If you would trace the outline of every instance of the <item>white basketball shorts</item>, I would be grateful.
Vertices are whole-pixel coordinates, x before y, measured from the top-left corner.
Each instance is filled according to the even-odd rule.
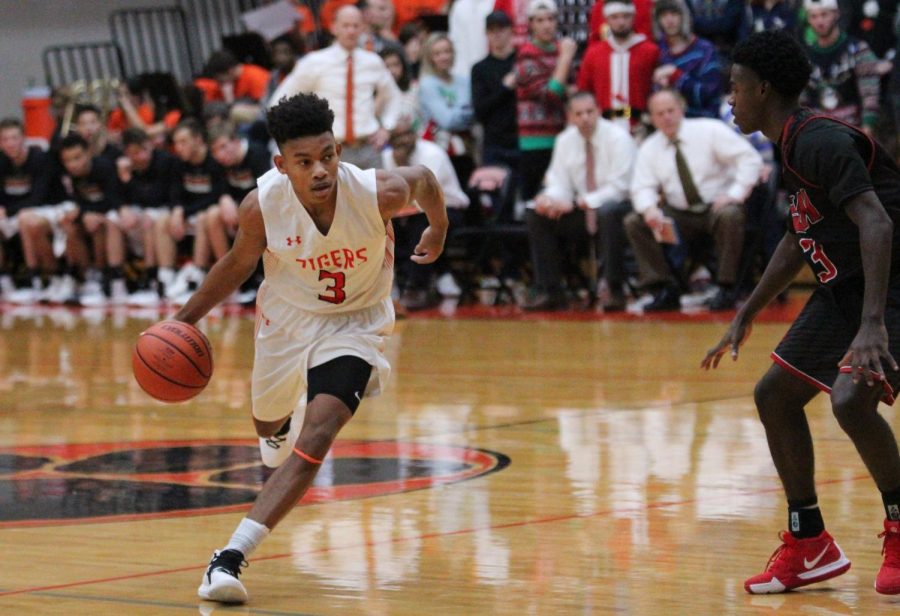
[[[345,313],[323,314],[300,310],[277,298],[263,282],[258,294],[255,339],[255,356],[252,377],[252,415],[260,421],[275,421],[296,412],[301,414],[306,405],[307,375],[309,369],[341,356],[356,356],[374,366],[364,397],[376,396],[381,393],[390,375],[390,366],[384,354],[388,337],[393,329],[395,317],[390,297],[370,307]]]

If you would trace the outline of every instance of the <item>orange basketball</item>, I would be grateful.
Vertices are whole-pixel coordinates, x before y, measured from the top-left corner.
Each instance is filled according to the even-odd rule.
[[[166,402],[177,402],[187,400],[197,395],[205,388],[212,374],[213,364],[210,343],[204,334],[192,325],[177,321],[163,321],[153,325],[140,334],[133,350],[132,361],[134,375],[141,388],[155,399]]]

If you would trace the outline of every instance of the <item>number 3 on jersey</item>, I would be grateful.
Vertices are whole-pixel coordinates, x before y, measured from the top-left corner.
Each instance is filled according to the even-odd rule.
[[[819,271],[816,276],[821,283],[826,283],[837,276],[837,268],[826,255],[821,245],[809,238],[800,238],[799,244],[805,254],[811,251],[811,260],[824,268],[824,271]]]
[[[331,294],[319,294],[317,299],[334,304],[342,304],[346,299],[346,293],[344,289],[346,282],[346,276],[344,272],[332,272],[324,270],[319,270],[319,280],[330,280],[331,284],[326,287],[325,291]]]

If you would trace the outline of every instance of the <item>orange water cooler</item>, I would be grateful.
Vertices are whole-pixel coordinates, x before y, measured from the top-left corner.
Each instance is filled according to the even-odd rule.
[[[55,123],[51,113],[51,92],[49,87],[43,86],[29,87],[24,91],[22,101],[25,136],[30,139],[41,139],[49,141],[55,129]]]

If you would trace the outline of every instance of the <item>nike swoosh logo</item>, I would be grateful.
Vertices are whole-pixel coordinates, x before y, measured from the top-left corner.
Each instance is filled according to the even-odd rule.
[[[356,391],[355,390],[354,395],[359,402],[361,402],[360,392]]]
[[[830,546],[829,543],[816,558],[809,562],[805,557],[804,560],[804,567],[809,570],[816,566],[823,557]]]

